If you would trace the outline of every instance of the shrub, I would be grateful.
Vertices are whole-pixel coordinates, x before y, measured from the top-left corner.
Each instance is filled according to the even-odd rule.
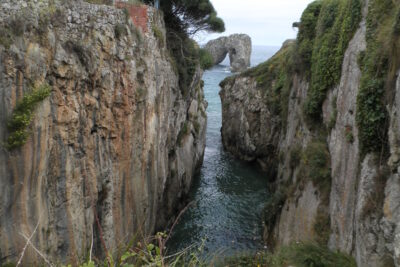
[[[299,25],[299,31],[297,39],[296,48],[297,52],[295,56],[296,60],[300,63],[301,67],[296,70],[301,71],[309,74],[309,69],[311,69],[311,60],[314,43],[316,32],[315,30],[317,25],[318,19],[322,4],[322,1],[315,1],[308,5],[308,6],[303,13]]]
[[[297,49],[298,59],[301,63],[302,68],[307,70],[311,68],[311,72],[303,71],[304,74],[310,78],[310,85],[307,97],[304,106],[304,112],[311,122],[320,122],[322,104],[325,99],[328,90],[335,86],[340,80],[342,65],[345,51],[361,19],[361,5],[360,0],[339,1],[323,0],[309,5],[302,17],[297,43]]]
[[[220,263],[215,266],[239,266],[250,267],[257,266],[280,267],[285,266],[308,267],[356,267],[356,261],[351,257],[343,253],[331,251],[325,246],[321,246],[317,244],[309,243],[297,243],[282,247],[273,254],[266,252],[262,252],[251,254],[246,254],[238,255],[227,258],[221,263]]]
[[[135,238],[130,243],[124,250],[114,257],[110,253],[106,252],[107,256],[103,262],[98,259],[94,260],[90,259],[78,266],[83,267],[108,266],[122,267],[143,266],[160,266],[179,267],[177,266],[200,267],[207,266],[200,256],[204,248],[204,242],[198,246],[194,245],[184,250],[172,255],[167,255],[167,253],[165,245],[169,237],[166,233],[158,232],[156,235],[139,241]],[[65,267],[70,267],[73,265],[68,265]]]
[[[200,63],[201,68],[204,70],[210,69],[210,68],[214,66],[214,61],[212,55],[205,49],[201,48],[199,51]]]
[[[328,213],[320,208],[319,207],[315,221],[313,226],[317,242],[322,245],[327,245],[328,241],[329,241],[330,229],[330,217]],[[328,207],[324,207],[325,211]]]
[[[42,101],[50,95],[51,91],[51,86],[44,84],[37,88],[33,89],[33,91],[25,95],[22,100],[18,102],[9,121],[7,125],[9,132],[9,136],[7,140],[6,147],[10,150],[20,147],[26,143],[29,133],[27,129],[31,123],[34,117],[33,113],[36,106]]]
[[[199,49],[197,43],[183,34],[179,34],[167,31],[167,46],[170,52],[171,56],[171,62],[173,66],[175,66],[179,76],[179,85],[182,95],[187,96],[195,73],[199,64]]]
[[[116,39],[120,39],[127,34],[127,30],[125,25],[123,24],[117,24],[114,29]]]
[[[283,248],[278,251],[275,255],[271,256],[268,260],[269,266],[273,267],[293,265],[299,267],[335,267],[339,266],[344,267],[356,267],[356,263],[354,259],[347,255],[339,252],[335,252],[331,251],[325,246],[321,246],[316,244],[308,243],[297,243]]]
[[[154,24],[152,26],[153,33],[156,38],[157,39],[160,46],[163,47],[165,45],[164,36],[163,32]]]
[[[4,25],[0,25],[0,45],[4,46],[6,49],[10,48],[11,44],[14,42],[16,37],[19,37],[23,35],[25,31],[25,26],[26,28],[25,21],[21,18],[13,18],[8,24]]]
[[[361,154],[364,155],[370,152],[386,152],[387,148],[387,129],[389,124],[386,106],[394,98],[390,96],[393,95],[396,77],[396,73],[400,65],[400,37],[398,31],[400,8],[400,3],[387,0],[379,1],[375,0],[369,2],[369,11],[367,17],[367,50],[359,57],[359,62],[362,72],[361,84],[357,98],[357,108],[356,119],[359,130],[360,148]]]
[[[307,146],[303,152],[301,163],[300,176],[301,180],[306,181],[312,181],[314,185],[318,188],[323,198],[323,200],[327,200],[330,190],[331,180],[330,157],[327,145],[325,142],[318,140],[312,140]]]

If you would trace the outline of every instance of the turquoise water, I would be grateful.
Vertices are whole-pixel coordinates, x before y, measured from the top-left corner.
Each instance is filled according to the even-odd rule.
[[[191,245],[204,243],[204,253],[229,255],[239,251],[252,251],[262,247],[262,224],[261,214],[265,203],[268,199],[267,184],[268,178],[256,165],[241,162],[223,150],[221,139],[220,130],[222,124],[221,111],[221,103],[219,95],[219,83],[228,76],[232,75],[229,70],[229,62],[227,58],[223,63],[206,72],[203,77],[205,96],[208,103],[207,116],[208,114],[207,136],[204,163],[199,175],[195,179],[190,195],[190,199],[193,203],[175,227],[171,237],[167,244],[167,248],[170,253],[183,250]],[[256,65],[266,60],[274,54],[278,49],[277,47],[254,47],[252,55],[252,65]]]

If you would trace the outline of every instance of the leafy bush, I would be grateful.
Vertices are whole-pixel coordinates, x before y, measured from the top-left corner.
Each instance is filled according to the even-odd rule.
[[[110,266],[121,267],[148,266],[160,266],[179,267],[177,266],[200,267],[207,266],[205,262],[199,257],[203,250],[204,243],[197,246],[190,247],[173,255],[167,255],[165,244],[169,237],[166,233],[159,232],[155,236],[147,238],[138,242],[132,241],[122,253],[114,258],[110,253],[105,253],[108,255],[104,261],[96,260],[96,262],[90,259],[80,265],[80,267]],[[65,267],[70,267],[73,265],[68,265]]]
[[[27,129],[31,123],[34,117],[34,110],[37,105],[51,94],[51,88],[48,84],[44,84],[24,96],[21,101],[18,102],[8,123],[7,127],[9,131],[9,136],[7,140],[6,147],[10,150],[20,147],[26,143],[29,133]]]
[[[361,84],[357,98],[357,108],[356,119],[359,131],[360,148],[362,155],[372,152],[384,152],[387,148],[387,129],[389,124],[386,106],[394,98],[389,96],[394,92],[396,73],[400,65],[400,35],[398,29],[399,25],[400,3],[387,0],[374,0],[369,2],[369,10],[367,18],[367,49],[359,58],[359,62],[362,72]]]
[[[309,74],[309,70],[311,69],[311,59],[314,45],[314,41],[316,33],[316,28],[322,4],[322,1],[315,1],[308,5],[308,6],[303,13],[301,19],[301,23],[299,23],[299,32],[297,37],[296,50],[297,52],[295,58],[301,65],[300,69],[296,69],[299,71],[302,71]]]
[[[160,46],[163,47],[165,43],[164,36],[164,35],[160,29],[154,24],[152,26],[153,33],[154,35],[157,39]]]
[[[249,254],[239,255],[227,258],[221,263],[216,266],[235,266],[250,267],[257,266],[280,267],[285,266],[308,267],[356,267],[356,263],[353,258],[343,253],[331,251],[325,246],[320,246],[316,244],[308,243],[298,243],[283,247],[273,254],[266,252],[261,252],[253,254]]]
[[[172,65],[175,66],[177,72],[179,76],[179,86],[182,94],[185,96],[187,95],[195,73],[199,64],[199,48],[196,42],[184,34],[180,34],[169,32],[167,32],[167,46],[172,56],[171,61]]]
[[[269,266],[273,267],[293,265],[297,267],[335,267],[339,266],[344,267],[356,267],[355,260],[349,256],[343,253],[330,251],[327,247],[310,243],[308,244],[300,243],[281,248],[276,254],[269,258]]]
[[[318,188],[323,197],[327,198],[330,191],[331,180],[330,157],[327,145],[325,142],[318,140],[314,140],[309,143],[303,152],[301,161],[300,178],[304,181],[312,181],[314,185]]]
[[[204,70],[210,69],[214,65],[214,61],[212,55],[205,49],[201,48],[199,51],[200,63],[201,68]]]
[[[307,70],[301,72],[310,77],[310,86],[307,98],[304,107],[304,112],[309,119],[314,122],[319,122],[321,118],[321,107],[328,90],[335,86],[340,80],[342,65],[345,51],[361,19],[361,5],[360,0],[324,0],[315,2],[309,5],[302,17],[297,43],[297,61],[301,62],[301,68]],[[308,72],[309,68],[312,72]]]

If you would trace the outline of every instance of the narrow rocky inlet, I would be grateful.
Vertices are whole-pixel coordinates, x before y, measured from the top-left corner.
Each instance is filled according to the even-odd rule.
[[[242,266],[293,267],[400,267],[400,2],[392,0],[302,0],[275,1],[253,0],[249,2],[217,0],[0,0],[0,267],[36,266],[111,267]]]
[[[191,190],[189,200],[193,203],[174,229],[171,240],[167,244],[167,248],[170,253],[180,251],[194,244],[204,245],[203,256],[210,257],[232,255],[236,253],[252,252],[265,248],[262,239],[262,215],[264,206],[269,197],[268,189],[268,176],[257,164],[246,163],[235,158],[225,151],[222,145],[220,129],[222,125],[221,102],[219,95],[220,88],[219,83],[224,79],[232,75],[229,70],[229,61],[227,57],[221,64],[205,72],[203,76],[205,98],[208,103],[207,112],[208,121],[206,139],[206,146],[203,165],[198,176],[194,178],[194,184]],[[255,65],[269,58],[279,47],[255,47],[253,50],[251,62]]]

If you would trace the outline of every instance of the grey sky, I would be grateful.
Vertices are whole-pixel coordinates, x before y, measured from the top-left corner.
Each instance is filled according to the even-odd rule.
[[[224,36],[235,33],[246,33],[251,36],[254,45],[263,45],[280,46],[286,39],[295,38],[297,31],[292,28],[292,23],[299,20],[303,11],[312,0],[224,0],[211,0],[220,17],[225,21],[226,31],[222,34],[208,34],[204,36],[198,36],[198,41],[202,43],[220,36]]]

